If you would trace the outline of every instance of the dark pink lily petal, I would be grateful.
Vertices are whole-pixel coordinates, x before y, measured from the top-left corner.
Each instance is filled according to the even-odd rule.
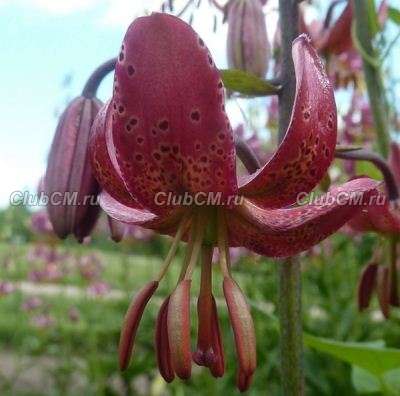
[[[224,108],[224,88],[217,69],[210,54],[203,41],[188,24],[172,15],[154,13],[150,16],[136,19],[127,31],[116,68],[112,115],[113,122],[112,135],[107,141],[108,151],[114,151],[127,189],[143,205],[156,213],[161,213],[166,207],[155,204],[155,194],[162,192],[181,194],[185,192],[221,192],[223,198],[236,193],[235,152],[231,127]]]
[[[339,187],[334,188],[328,193],[319,198],[319,201],[301,206],[282,209],[265,209],[257,206],[248,201],[243,206],[235,208],[227,218],[230,245],[243,246],[259,254],[271,257],[286,257],[294,255],[308,249],[336,231],[357,213],[366,204],[370,202],[371,196],[377,194],[376,188],[380,184],[372,179],[361,178],[350,181]]]
[[[103,191],[99,196],[100,207],[112,218],[123,223],[141,226],[145,228],[154,229],[160,232],[173,230],[177,227],[184,211],[180,210],[174,210],[161,216],[156,215],[144,209],[128,207],[124,205],[109,195],[107,192]]]
[[[134,344],[136,333],[144,310],[148,302],[158,287],[158,281],[151,281],[146,285],[136,294],[131,303],[126,314],[121,332],[119,346],[119,365],[121,370],[124,370],[128,367]]]
[[[191,365],[192,357],[191,352],[190,329],[190,292],[191,280],[183,280],[178,285],[175,290],[171,295],[169,300],[167,320],[168,334],[172,365],[173,369],[179,378],[184,379],[190,378],[191,374]]]
[[[316,48],[320,51],[333,54],[340,54],[349,50],[353,47],[351,32],[352,21],[353,17],[353,1],[349,0],[348,3],[342,13],[333,25],[328,29],[324,32],[322,32],[320,40],[316,40]]]
[[[395,206],[391,204],[385,194],[380,192],[373,204],[367,206],[360,212],[355,215],[353,219],[349,222],[349,226],[354,230],[360,232],[367,232],[371,231],[383,234],[394,234],[400,232],[400,210]]]
[[[110,119],[106,116],[110,111],[110,101],[108,101],[100,110],[96,117],[92,126],[89,148],[92,168],[94,174],[101,187],[117,200],[127,206],[141,208],[142,206],[133,198],[131,196],[127,190],[122,179],[113,165],[108,152],[106,144],[106,129],[111,127]]]
[[[364,268],[361,275],[358,287],[358,305],[359,311],[362,311],[369,307],[372,295],[375,289],[376,285],[376,281],[378,266],[376,263],[368,263]]]
[[[255,203],[268,207],[279,207],[295,202],[297,194],[301,192],[310,192],[323,177],[333,158],[336,143],[337,127],[337,114],[333,91],[321,61],[305,35],[301,35],[294,41],[292,50],[297,80],[295,100],[290,123],[284,139],[275,154],[264,167],[250,177],[246,184],[240,186],[240,192]]]
[[[167,317],[168,313],[169,297],[167,297],[164,301],[161,307],[157,318],[156,327],[155,340],[157,360],[159,371],[164,380],[169,383],[172,382],[175,377],[174,371],[172,365],[170,349],[168,336]]]

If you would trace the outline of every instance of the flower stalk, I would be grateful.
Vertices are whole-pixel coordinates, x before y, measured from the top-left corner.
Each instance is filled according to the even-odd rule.
[[[283,394],[289,396],[300,396],[304,394],[303,351],[301,311],[301,273],[300,264],[296,257],[291,257],[282,262],[278,263],[278,301],[280,326],[281,372]],[[295,96],[296,80],[291,53],[293,40],[298,36],[298,0],[279,0],[279,14],[281,26],[286,27],[281,30],[282,54],[282,66],[281,73],[282,89],[279,96],[279,140],[282,141],[291,117],[291,111]]]
[[[388,156],[390,139],[387,113],[387,103],[382,78],[380,63],[370,60],[378,60],[378,54],[372,43],[373,35],[371,29],[371,25],[368,19],[368,12],[369,2],[362,0],[354,0],[355,29],[353,29],[355,39],[362,52],[363,65],[366,85],[375,126],[377,137],[379,153],[385,158]]]

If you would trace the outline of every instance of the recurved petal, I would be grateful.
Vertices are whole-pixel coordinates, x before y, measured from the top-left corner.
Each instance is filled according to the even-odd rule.
[[[121,332],[119,346],[119,365],[121,370],[124,370],[128,367],[132,352],[135,338],[138,327],[145,308],[148,302],[158,287],[158,281],[151,281],[146,285],[136,294],[131,303],[125,317]]]
[[[286,257],[294,255],[308,249],[321,241],[331,234],[335,232],[357,213],[364,205],[369,203],[372,198],[377,192],[376,188],[380,183],[368,178],[361,178],[350,181],[339,187],[334,188],[311,203],[306,205],[281,209],[267,209],[259,207],[246,200],[243,205],[235,207],[227,218],[230,246],[243,246],[259,254],[272,257]]]
[[[259,171],[248,177],[246,182],[240,186],[239,191],[254,202],[265,207],[275,207],[284,206],[295,202],[297,194],[301,192],[309,193],[323,177],[333,158],[337,133],[337,114],[333,91],[321,61],[305,35],[301,35],[294,41],[292,51],[296,75],[296,94],[290,123],[285,136],[276,153]]]
[[[324,31],[320,36],[320,40],[316,40],[316,48],[320,51],[337,55],[342,53],[351,49],[353,45],[351,31],[353,15],[353,0],[348,0],[348,3],[341,14],[332,26]]]
[[[176,229],[182,217],[184,210],[180,209],[174,210],[159,216],[145,209],[128,207],[124,205],[115,199],[104,190],[99,196],[99,201],[102,208],[111,218],[126,224],[137,225],[146,228],[153,229],[159,232],[163,232],[168,233]]]
[[[113,122],[112,135],[107,142],[109,152],[113,150],[128,191],[143,205],[156,213],[162,212],[165,206],[155,205],[155,193],[160,192],[172,192],[178,194],[185,192],[221,192],[223,197],[236,193],[237,188],[234,145],[231,127],[224,108],[224,89],[217,69],[210,54],[203,41],[188,24],[172,15],[154,13],[150,16],[137,18],[127,30],[116,67],[112,115]]]
[[[353,230],[361,232],[367,232],[372,231],[383,234],[395,234],[400,232],[400,212],[399,208],[392,204],[391,204],[386,195],[380,192],[376,199],[369,205],[364,208],[349,222],[349,225]]]
[[[92,168],[94,174],[101,187],[117,200],[127,206],[140,208],[142,207],[128,192],[120,175],[113,165],[108,152],[106,142],[106,129],[112,127],[109,116],[110,112],[110,101],[108,101],[100,110],[96,117],[92,126],[90,142],[89,143],[89,149]]]

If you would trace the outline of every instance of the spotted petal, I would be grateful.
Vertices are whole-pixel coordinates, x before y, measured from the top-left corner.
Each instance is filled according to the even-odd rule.
[[[333,25],[328,29],[324,31],[316,41],[316,48],[321,51],[328,53],[336,54],[340,54],[351,49],[353,45],[352,42],[351,30],[353,15],[353,1],[349,0],[348,3],[341,14]]]
[[[172,192],[178,194],[185,192],[221,192],[223,197],[233,194],[237,191],[235,168],[235,154],[231,127],[224,108],[224,88],[213,60],[204,43],[188,24],[171,15],[155,13],[149,16],[136,19],[127,31],[116,67],[112,115],[113,125],[111,141],[107,141],[108,148],[115,151],[118,163],[127,188],[145,207],[159,214],[164,209],[154,203],[156,192]]]
[[[310,44],[307,36],[301,35],[294,41],[292,51],[297,81],[295,99],[290,124],[283,140],[274,156],[256,173],[252,175],[246,183],[240,187],[240,192],[257,204],[267,207],[278,207],[291,204],[295,201],[299,192],[309,193],[323,177],[333,158],[336,143],[337,127],[337,114],[333,91],[322,64],[317,54]]]
[[[170,234],[174,234],[174,233],[178,226],[183,214],[183,210],[179,209],[164,213],[163,216],[160,216],[141,208],[135,208],[126,206],[115,199],[104,190],[99,196],[99,203],[103,210],[113,219],[127,224],[140,226],[146,228],[155,230],[161,233]]]
[[[400,233],[400,212],[399,208],[390,203],[384,194],[380,193],[376,200],[370,205],[369,205],[360,212],[349,222],[349,226],[354,230],[360,232],[367,232],[371,231],[383,234],[389,234]]]
[[[113,165],[108,152],[106,144],[106,129],[111,127],[110,122],[110,118],[106,115],[110,113],[110,102],[107,102],[100,110],[96,117],[92,127],[89,147],[91,160],[92,169],[95,176],[101,187],[117,200],[128,206],[141,208],[141,206],[129,193],[126,188],[122,179]]]
[[[306,205],[282,209],[267,209],[259,207],[247,200],[241,207],[235,208],[227,219],[230,245],[237,246],[243,246],[259,254],[272,257],[286,257],[294,255],[303,251],[318,243],[337,230],[342,226],[366,204],[377,191],[377,182],[367,178],[359,178],[351,181],[340,187],[333,189],[318,200]]]

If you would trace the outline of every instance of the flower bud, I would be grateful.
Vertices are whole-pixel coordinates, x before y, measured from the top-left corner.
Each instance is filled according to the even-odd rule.
[[[123,239],[125,233],[126,225],[123,223],[114,219],[109,216],[107,216],[108,226],[109,226],[110,236],[113,241],[118,243],[119,242]]]
[[[385,266],[379,266],[377,273],[377,291],[378,299],[381,311],[385,318],[389,318],[390,312],[390,285],[389,268]]]
[[[363,311],[365,309],[369,307],[370,301],[374,290],[376,285],[376,281],[378,266],[376,263],[370,263],[365,266],[362,272],[359,283],[358,290],[358,305],[359,311]]]
[[[44,185],[49,201],[47,207],[49,217],[55,232],[60,238],[64,238],[72,232],[80,242],[90,233],[98,218],[100,208],[95,201],[100,188],[92,173],[87,149],[91,127],[95,117],[102,105],[100,101],[94,98],[89,99],[81,96],[72,101],[62,115],[58,124],[49,155]]]
[[[270,49],[266,29],[265,18],[260,0],[232,0],[228,3],[227,10],[228,29],[227,50],[227,54],[229,67],[246,71],[264,78],[268,68],[268,64],[270,56]]]

